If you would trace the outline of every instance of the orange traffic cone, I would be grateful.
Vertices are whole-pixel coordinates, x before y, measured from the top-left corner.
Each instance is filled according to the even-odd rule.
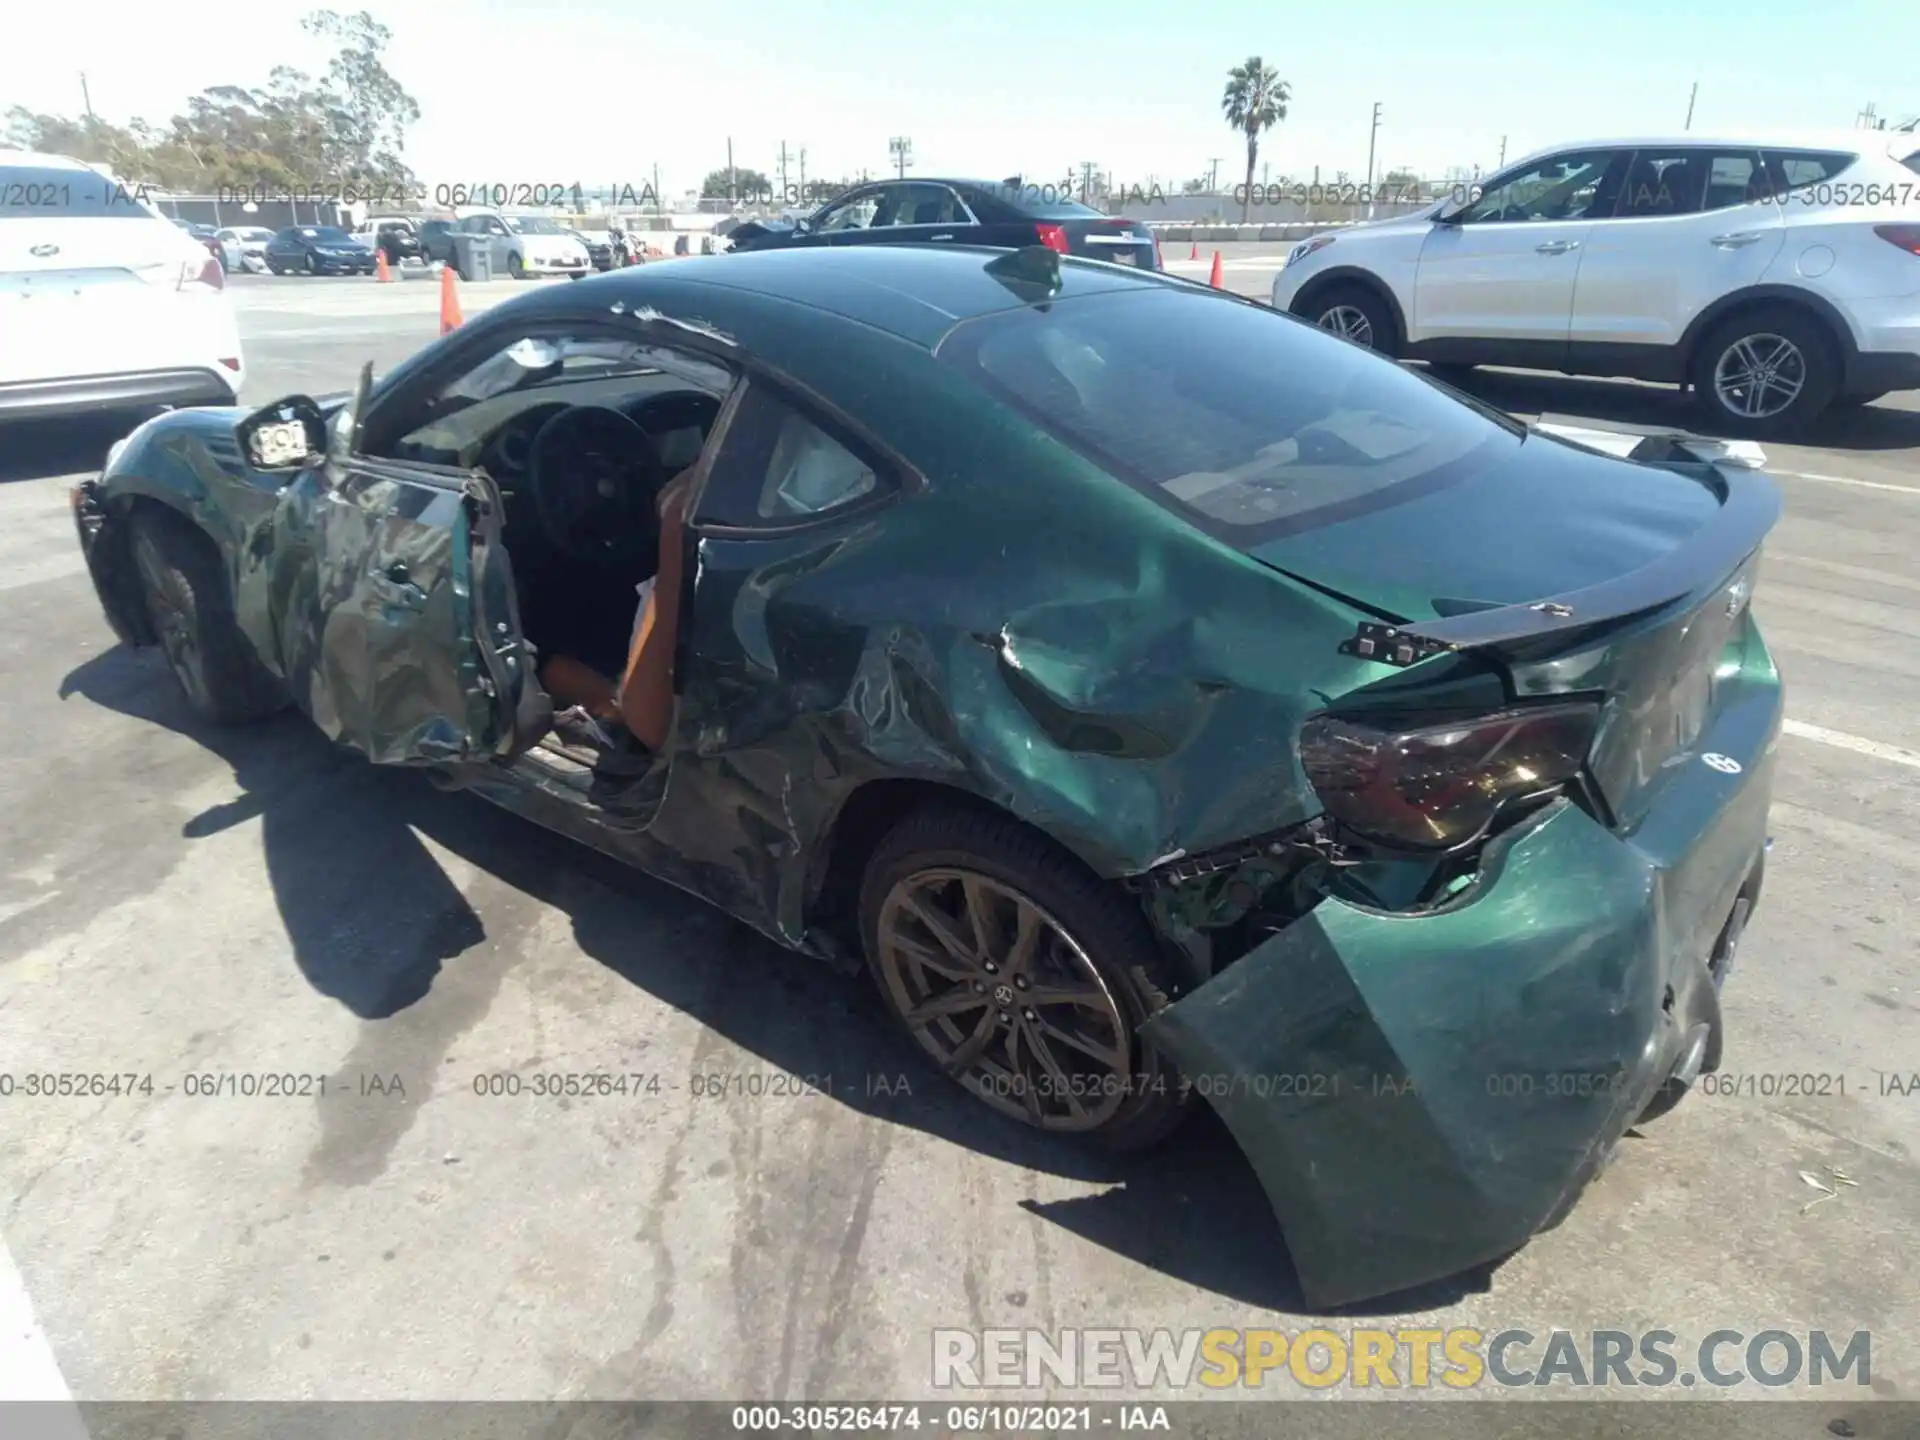
[[[442,269],[440,305],[441,332],[443,336],[462,324],[463,320],[458,295],[456,276],[453,267],[449,265]]]
[[[1223,262],[1221,252],[1214,251],[1209,283],[1212,288],[1224,288]]]
[[[1197,239],[1190,243],[1190,251],[1189,260],[1196,260],[1200,259],[1197,244]]]
[[[393,279],[385,252],[380,251],[377,258],[376,279],[378,283],[391,283]]]

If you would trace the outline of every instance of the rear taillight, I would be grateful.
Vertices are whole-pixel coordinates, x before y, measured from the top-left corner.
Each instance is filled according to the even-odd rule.
[[[210,256],[203,260],[191,259],[183,263],[177,288],[183,291],[196,284],[205,286],[217,291],[223,290],[225,274],[221,261]]]
[[[1581,772],[1599,720],[1597,704],[1579,702],[1517,708],[1455,719],[1426,715],[1393,717],[1318,715],[1303,724],[1299,747],[1305,774],[1330,815],[1357,835],[1397,849],[1432,852],[1454,850],[1482,837],[1507,807],[1554,794]]]
[[[1920,256],[1920,225],[1908,224],[1894,224],[1875,226],[1875,234],[1911,254]]]
[[[1036,225],[1036,232],[1040,244],[1063,255],[1069,253],[1069,245],[1065,228],[1057,224],[1041,223]]]

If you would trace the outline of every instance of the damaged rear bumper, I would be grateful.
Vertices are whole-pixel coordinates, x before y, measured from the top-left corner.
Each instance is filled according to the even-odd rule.
[[[1173,1059],[1233,1131],[1274,1207],[1308,1302],[1336,1306],[1438,1279],[1506,1255],[1561,1218],[1668,1077],[1719,1063],[1719,999],[1708,961],[1728,920],[1757,898],[1781,706],[1778,685],[1766,685],[1726,708],[1668,781],[1659,805],[1625,838],[1565,801],[1490,844],[1479,879],[1454,906],[1420,915],[1379,912],[1330,898],[1150,1021],[1141,1034]]]

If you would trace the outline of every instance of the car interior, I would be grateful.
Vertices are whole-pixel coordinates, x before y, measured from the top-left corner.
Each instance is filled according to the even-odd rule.
[[[537,652],[542,678],[558,709],[581,704],[605,723],[630,718],[606,703],[631,668],[642,619],[642,586],[678,564],[678,524],[662,524],[661,496],[696,463],[733,380],[726,368],[628,340],[525,340],[496,355],[431,401],[424,422],[397,440],[394,458],[487,471],[503,493],[505,541],[511,556],[524,636]],[[646,724],[626,728],[647,747],[656,749],[663,733]],[[601,735],[610,750],[620,748],[618,730]],[[670,630],[654,639],[672,654]],[[659,608],[678,615],[677,585],[670,603]],[[558,737],[578,744],[579,733]]]

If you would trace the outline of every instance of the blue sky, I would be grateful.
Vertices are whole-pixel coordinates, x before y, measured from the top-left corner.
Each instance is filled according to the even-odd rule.
[[[1585,135],[1679,129],[1694,80],[1700,84],[1694,127],[1847,126],[1868,101],[1895,123],[1920,113],[1920,3],[1786,3],[1746,0],[1597,0],[1271,5],[1238,0],[1201,7],[1128,7],[1116,0],[969,0],[929,7],[865,0],[474,0],[454,7],[414,0],[368,2],[394,33],[389,64],[424,109],[408,143],[408,160],[426,180],[642,185],[657,166],[670,195],[725,162],[729,134],[737,163],[773,173],[778,146],[806,147],[809,178],[889,169],[888,136],[911,136],[917,171],[1037,178],[1095,162],[1128,183],[1196,176],[1217,156],[1223,179],[1243,173],[1244,148],[1218,117],[1226,69],[1258,53],[1293,84],[1291,113],[1262,146],[1273,177],[1365,171],[1372,102],[1384,104],[1377,164],[1437,175],[1451,164],[1492,166],[1505,135],[1509,157]],[[0,59],[0,104],[78,113],[82,69],[103,118],[164,120],[192,92],[211,84],[260,82],[275,63],[315,66],[318,57],[296,23],[311,0],[246,0],[212,7],[108,3],[75,25],[71,6],[17,6]]]

